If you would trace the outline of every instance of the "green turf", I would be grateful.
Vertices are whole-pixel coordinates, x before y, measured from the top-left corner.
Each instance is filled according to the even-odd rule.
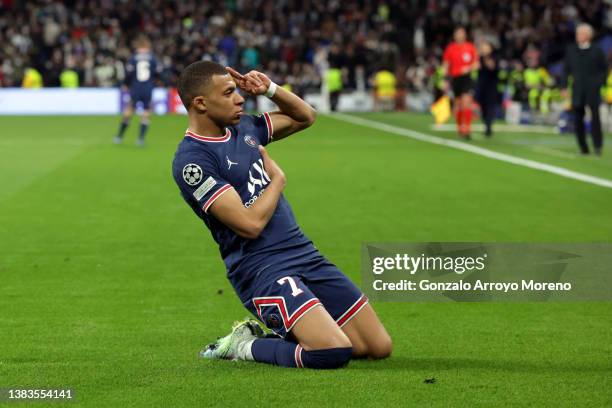
[[[612,178],[612,147],[610,143],[610,134],[606,134],[608,142],[604,144],[604,159],[593,155],[584,157],[579,155],[576,141],[572,133],[559,135],[555,128],[550,127],[550,133],[531,133],[527,131],[513,133],[509,132],[497,132],[494,125],[494,136],[488,140],[481,132],[472,132],[472,144],[497,151],[564,167],[568,169],[610,179]],[[452,130],[438,131],[434,129],[431,117],[424,115],[414,115],[402,113],[370,113],[363,116],[369,119],[380,120],[393,125],[409,128],[430,134],[443,137],[457,139],[456,132]],[[610,126],[606,123],[603,127],[609,130]]]
[[[182,200],[169,172],[172,156],[186,126],[185,117],[154,117],[146,149],[134,147],[136,125],[130,129],[124,146],[110,144],[119,120],[114,117],[0,117],[0,278],[0,387],[72,387],[81,406],[356,406],[610,406],[612,402],[612,307],[609,303],[467,304],[378,303],[374,305],[394,340],[394,355],[384,362],[353,361],[347,369],[330,372],[276,368],[254,363],[200,361],[196,355],[203,344],[228,331],[231,321],[247,315],[224,276],[223,265],[209,233]],[[548,241],[571,242],[610,241],[612,237],[612,190],[353,125],[322,115],[312,129],[270,147],[269,151],[289,176],[286,193],[303,228],[323,252],[359,283],[360,244],[367,241]],[[552,156],[515,141],[531,137],[524,134],[498,134],[490,142],[477,137],[474,144],[612,179],[610,151],[600,159]],[[430,131],[430,117],[405,114],[373,114],[366,117],[451,138],[453,134]],[[559,135],[532,136],[535,144],[558,140],[567,153],[574,147]],[[436,384],[425,384],[424,379],[436,377]]]

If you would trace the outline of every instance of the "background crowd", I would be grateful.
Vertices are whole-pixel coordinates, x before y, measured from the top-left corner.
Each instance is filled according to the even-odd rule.
[[[486,39],[495,47],[506,83],[511,81],[516,97],[529,101],[528,91],[521,93],[521,86],[527,81],[538,81],[539,86],[554,86],[567,45],[573,41],[574,28],[580,22],[587,22],[594,27],[597,39],[607,52],[611,50],[612,9],[604,0],[511,0],[502,2],[482,0],[330,0],[304,0],[150,1],[75,0],[71,1],[26,1],[0,0],[0,87],[22,86],[28,68],[37,72],[42,86],[117,86],[124,78],[124,64],[132,52],[131,43],[136,36],[144,33],[151,39],[154,51],[163,67],[159,80],[160,85],[174,86],[179,72],[189,63],[203,59],[212,59],[244,71],[259,69],[271,75],[276,82],[288,84],[299,94],[320,89],[322,76],[329,67],[340,69],[343,90],[372,86],[368,79],[384,68],[395,75],[398,88],[413,92],[436,88],[438,79],[436,73],[444,47],[450,41],[454,26],[466,26],[473,42]],[[530,69],[538,76],[525,74]]]

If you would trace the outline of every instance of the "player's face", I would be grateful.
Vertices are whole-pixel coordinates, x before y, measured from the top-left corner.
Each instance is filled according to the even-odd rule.
[[[214,75],[212,79],[212,83],[205,98],[207,110],[207,115],[215,122],[225,126],[238,124],[243,113],[242,107],[244,103],[244,99],[237,91],[236,85],[230,74],[224,75]]]
[[[454,41],[457,42],[464,42],[466,39],[466,34],[465,30],[461,28],[462,29],[459,29],[455,30],[454,35]]]

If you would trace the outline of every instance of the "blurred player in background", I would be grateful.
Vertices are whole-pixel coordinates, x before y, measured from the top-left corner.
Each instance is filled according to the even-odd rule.
[[[480,45],[480,68],[478,72],[478,78],[476,90],[476,98],[481,108],[482,118],[485,125],[485,136],[490,137],[492,134],[492,126],[494,119],[499,98],[498,85],[498,79],[499,69],[497,60],[491,43],[487,41],[483,41]]]
[[[138,102],[142,104],[142,110],[139,135],[136,143],[140,146],[145,146],[145,138],[149,125],[151,110],[151,102],[153,90],[155,86],[155,77],[158,72],[158,66],[157,61],[151,50],[151,46],[148,39],[141,37],[135,41],[136,52],[129,60],[126,66],[126,76],[123,88],[129,90],[130,100],[122,113],[122,119],[118,133],[114,140],[116,144],[121,144],[125,133]]]
[[[276,85],[263,73],[252,71],[244,75],[211,61],[200,61],[186,67],[179,78],[178,92],[189,114],[189,127],[177,150],[173,164],[173,175],[184,199],[210,230],[219,247],[227,269],[227,276],[244,306],[277,335],[266,338],[257,322],[250,320],[236,324],[230,334],[207,346],[201,353],[204,358],[249,360],[288,367],[335,368],[343,366],[353,357],[385,358],[391,353],[391,340],[365,296],[337,267],[324,257],[300,229],[288,202],[283,195],[286,179],[282,169],[271,159],[263,146],[287,137],[308,127],[314,122],[316,114],[313,108],[296,95]],[[244,98],[237,92],[238,88],[251,95],[266,95],[279,107],[278,111],[255,116],[243,114]]]
[[[473,99],[472,95],[473,91],[472,71],[479,69],[479,64],[478,57],[475,46],[467,40],[467,33],[463,27],[457,27],[454,32],[453,37],[454,41],[449,44],[446,48],[443,55],[443,65],[446,75],[451,77],[451,84],[454,96],[454,109],[457,125],[458,132],[460,136],[466,139],[470,138]]]

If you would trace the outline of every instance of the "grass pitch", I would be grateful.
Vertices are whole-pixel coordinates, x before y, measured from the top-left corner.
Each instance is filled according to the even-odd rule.
[[[129,130],[123,146],[110,144],[119,122],[116,117],[0,117],[0,387],[74,389],[77,406],[421,406],[612,406],[612,305],[608,303],[444,304],[378,303],[374,305],[394,340],[394,355],[386,361],[352,361],[347,369],[330,372],[285,369],[244,362],[211,362],[196,358],[201,346],[228,331],[233,320],[248,316],[224,276],[224,268],[211,236],[182,200],[171,177],[171,159],[186,126],[185,117],[154,117],[145,150],[135,147],[136,121]],[[269,151],[289,176],[286,194],[304,231],[326,255],[359,284],[360,243],[371,241],[433,241],[570,242],[610,241],[612,237],[612,190],[346,123],[322,115],[312,129],[270,146]],[[612,151],[606,150],[603,159],[577,157],[572,137],[503,133],[488,141],[476,134],[473,144],[611,179]],[[364,117],[445,137],[454,135],[430,130],[431,118],[410,114],[369,114]]]

